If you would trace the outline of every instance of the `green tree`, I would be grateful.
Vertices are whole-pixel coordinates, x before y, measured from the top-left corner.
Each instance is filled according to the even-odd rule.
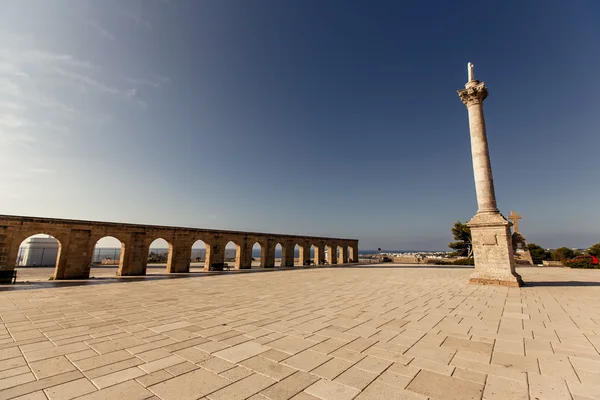
[[[471,231],[469,227],[465,224],[463,224],[458,220],[451,229],[455,241],[450,243],[447,245],[455,251],[455,255],[460,256],[472,257],[472,242]]]
[[[576,254],[576,252],[566,247],[556,248],[552,253],[552,260],[559,261],[565,261],[573,258]]]
[[[551,258],[551,253],[540,246],[536,244],[532,243],[527,244],[528,251],[529,249],[534,264],[540,264],[545,260],[550,260]]]
[[[589,248],[588,250],[588,254],[596,257],[600,257],[600,243],[597,243]]]

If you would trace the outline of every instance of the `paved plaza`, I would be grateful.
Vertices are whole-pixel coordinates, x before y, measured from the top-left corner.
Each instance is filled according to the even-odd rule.
[[[213,275],[199,274],[189,278],[110,281],[105,284],[42,288],[23,290],[0,287],[0,399],[149,399],[273,400],[470,399],[600,399],[600,271],[534,267],[518,269],[527,285],[521,288],[469,285],[470,267],[421,267],[372,265]]]

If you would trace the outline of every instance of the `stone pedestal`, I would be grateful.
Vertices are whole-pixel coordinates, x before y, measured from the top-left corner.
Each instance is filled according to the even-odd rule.
[[[465,89],[459,90],[458,95],[466,106],[468,111],[473,166],[478,208],[477,214],[467,224],[471,229],[475,269],[470,279],[471,283],[500,285],[517,287],[523,284],[521,277],[515,271],[515,264],[510,231],[510,224],[500,213],[497,207],[483,110],[483,101],[488,97],[488,91],[484,82],[480,82],[474,79],[472,65],[469,63],[469,82],[465,85]]]
[[[510,223],[499,213],[477,213],[467,224],[471,230],[475,269],[470,278],[470,283],[501,285],[503,286],[518,287],[524,285],[521,277],[515,270],[515,264],[512,247],[510,228]]]

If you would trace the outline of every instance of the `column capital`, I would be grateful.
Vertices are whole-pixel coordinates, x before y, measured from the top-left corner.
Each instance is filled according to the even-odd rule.
[[[464,104],[468,107],[475,104],[480,104],[488,97],[488,91],[485,82],[474,81],[467,83],[465,89],[458,90],[458,94]]]

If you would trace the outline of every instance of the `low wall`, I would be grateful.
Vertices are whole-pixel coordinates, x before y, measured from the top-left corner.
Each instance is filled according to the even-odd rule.
[[[547,261],[546,260],[542,261],[542,263],[543,266],[556,267],[564,267],[564,266],[561,261]]]
[[[418,257],[412,256],[402,256],[400,257],[392,257],[393,262],[396,263],[416,264],[418,264],[420,260],[416,258]],[[424,260],[420,261],[424,263]]]

